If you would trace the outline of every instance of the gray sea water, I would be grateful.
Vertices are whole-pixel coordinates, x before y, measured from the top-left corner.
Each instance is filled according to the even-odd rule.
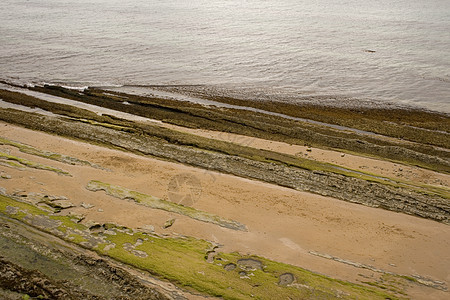
[[[54,83],[65,85],[124,85],[199,84],[264,93],[309,96],[340,96],[363,100],[387,101],[399,104],[415,105],[443,112],[450,112],[450,0],[189,0],[2,0],[0,14],[0,79],[19,82]]]

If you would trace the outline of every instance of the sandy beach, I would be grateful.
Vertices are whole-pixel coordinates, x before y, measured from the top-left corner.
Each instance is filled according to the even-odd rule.
[[[397,282],[387,291],[397,296],[415,299],[447,299],[450,279],[450,227],[445,223],[375,207],[371,207],[326,196],[285,187],[276,184],[193,166],[183,163],[106,146],[17,126],[3,121],[0,125],[0,137],[5,140],[0,147],[5,159],[0,162],[12,161],[11,157],[16,157],[67,172],[71,176],[65,176],[53,171],[23,166],[14,168],[6,164],[0,165],[2,194],[30,199],[39,195],[63,196],[71,205],[56,214],[63,216],[83,216],[79,223],[88,226],[112,223],[129,228],[152,228],[153,233],[168,237],[186,236],[213,242],[216,253],[239,253],[244,256],[256,256],[298,267],[336,279],[358,284],[377,283],[368,285],[375,288],[387,281],[386,276],[394,276]],[[333,165],[389,179],[413,186],[448,191],[450,175],[425,168],[337,149],[308,146],[214,130],[197,129],[161,122],[160,127],[216,141],[226,142],[257,150],[264,150]],[[171,202],[177,201],[175,196],[191,200],[186,206],[246,225],[246,231],[237,231],[194,219],[185,215],[138,205],[133,199],[113,197],[102,191],[92,192],[86,188],[93,179]],[[55,153],[89,162],[91,165],[73,165],[25,152],[12,142],[30,146],[41,151]],[[184,297],[193,298],[193,294],[186,293]],[[418,278],[413,282],[403,278]],[[173,223],[166,226],[169,219]]]

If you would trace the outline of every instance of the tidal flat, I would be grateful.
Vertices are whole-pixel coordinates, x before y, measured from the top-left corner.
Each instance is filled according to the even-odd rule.
[[[55,269],[62,270],[67,263],[76,269],[79,255],[98,257],[99,265],[114,264],[132,287],[138,278],[145,278],[145,284],[132,292],[133,288],[118,290],[116,299],[165,299],[200,299],[212,297],[227,299],[289,299],[388,299],[405,298],[426,299],[431,295],[438,300],[448,298],[450,223],[450,132],[449,115],[425,110],[343,107],[329,107],[310,103],[298,105],[221,97],[192,87],[158,87],[162,90],[183,93],[211,101],[259,109],[254,111],[92,88],[81,91],[54,86],[12,87],[0,90],[0,99],[5,102],[41,110],[33,112],[12,108],[0,108],[0,172],[2,237],[11,248],[26,247],[47,239],[74,246]],[[103,282],[105,291],[80,290],[64,282],[64,272],[49,275],[46,264],[33,265],[11,251],[2,250],[2,266],[17,275],[10,278],[0,277],[0,295],[14,300],[24,296],[55,298],[95,297],[109,299],[108,286],[118,289],[115,277]],[[28,242],[18,241],[17,231],[30,226]],[[41,279],[25,286],[19,282],[24,274]],[[94,262],[84,272],[98,268]],[[44,289],[42,282],[51,285],[52,289]],[[59,252],[60,248],[38,254]],[[78,108],[74,103],[90,104]]]

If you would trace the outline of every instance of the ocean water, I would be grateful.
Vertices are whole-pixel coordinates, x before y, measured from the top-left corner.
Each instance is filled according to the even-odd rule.
[[[383,101],[417,106],[450,113],[450,0],[444,0],[189,0],[3,0],[0,12],[0,79],[19,82],[54,83],[65,85],[159,85],[172,84],[193,85],[198,84],[236,89],[283,95],[346,97],[352,97],[354,101],[363,100]]]

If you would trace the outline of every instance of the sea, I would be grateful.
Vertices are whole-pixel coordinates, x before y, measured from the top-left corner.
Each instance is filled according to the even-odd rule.
[[[232,91],[237,90],[259,100],[260,96],[268,94],[287,99],[344,98],[356,102],[391,103],[450,113],[450,0],[158,0],[2,0],[0,14],[0,80],[25,84],[57,84],[76,87],[91,86],[117,87],[167,85],[198,85]]]

